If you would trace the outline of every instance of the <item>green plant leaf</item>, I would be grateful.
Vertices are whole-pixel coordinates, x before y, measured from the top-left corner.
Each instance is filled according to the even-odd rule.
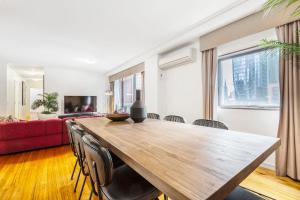
[[[44,107],[44,113],[48,113],[48,114],[53,112],[57,112],[58,110],[58,103],[57,99],[58,97],[58,93],[54,92],[55,93],[46,93],[38,95],[41,97],[41,98],[34,101],[31,107],[33,108],[31,109],[36,109],[42,106]]]
[[[40,112],[43,114],[53,114],[49,111],[42,111],[44,112]]]
[[[278,5],[286,4],[286,7],[288,7],[292,5],[297,3],[298,5],[299,3],[300,1],[298,0],[267,0],[264,4],[262,9],[267,13],[269,12],[276,7],[280,6]],[[293,16],[297,16],[300,15],[300,6],[299,4],[296,8],[291,15]]]
[[[272,9],[290,0],[268,0],[264,3],[263,8],[263,10],[267,12],[268,12]]]
[[[271,40],[263,39],[260,45],[265,48],[279,48],[283,54],[293,54],[300,55],[300,44],[296,43],[287,43],[281,42],[277,40]]]
[[[297,16],[300,15],[300,6],[299,4],[292,14],[293,16]]]

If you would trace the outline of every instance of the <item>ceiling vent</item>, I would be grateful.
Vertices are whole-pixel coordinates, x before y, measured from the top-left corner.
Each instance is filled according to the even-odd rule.
[[[160,55],[159,60],[159,68],[163,70],[183,65],[190,63],[195,62],[196,58],[196,48],[186,47],[184,48],[178,49],[167,53],[165,54]]]

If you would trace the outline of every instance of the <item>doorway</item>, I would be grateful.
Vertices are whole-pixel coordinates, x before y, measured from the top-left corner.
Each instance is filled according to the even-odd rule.
[[[34,100],[38,99],[44,92],[44,71],[43,67],[35,66],[29,66],[9,64],[8,67],[8,93],[9,91],[8,98],[8,114],[16,118],[26,120],[31,120],[38,119],[38,113],[41,112],[41,109],[32,110],[31,106]]]

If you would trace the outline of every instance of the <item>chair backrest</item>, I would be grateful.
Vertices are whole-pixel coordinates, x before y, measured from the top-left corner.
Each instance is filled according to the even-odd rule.
[[[103,147],[93,136],[89,135],[85,135],[83,138],[85,152],[86,154],[86,159],[90,173],[91,178],[93,183],[96,183],[98,187],[104,187],[110,184],[112,180],[113,172],[113,161],[108,149]]]
[[[164,119],[164,120],[169,121],[183,123],[185,123],[185,121],[183,117],[174,115],[167,115],[169,116],[165,116]]]
[[[223,123],[219,121],[211,120],[202,119],[198,119],[194,121],[193,124],[196,125],[209,127],[223,129],[228,130],[228,127]]]
[[[75,150],[78,158],[79,164],[81,168],[83,171],[84,172],[86,171],[85,166],[86,168],[84,161],[85,163],[85,153],[83,145],[83,141],[82,137],[86,134],[81,128],[76,125],[73,125],[71,129],[72,130],[72,134],[74,143]]]
[[[65,121],[67,129],[67,133],[68,135],[69,141],[71,148],[75,155],[76,155],[75,147],[74,145],[74,141],[72,133],[72,126],[77,124],[76,123],[76,122],[72,120],[69,120]]]
[[[160,115],[155,113],[147,113],[147,118],[154,119],[160,119]]]

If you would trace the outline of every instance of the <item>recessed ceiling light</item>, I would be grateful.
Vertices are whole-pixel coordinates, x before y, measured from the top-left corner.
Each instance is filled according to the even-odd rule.
[[[86,64],[93,64],[97,63],[97,60],[94,58],[86,58],[80,57],[75,59],[78,60],[76,61],[82,62]]]

